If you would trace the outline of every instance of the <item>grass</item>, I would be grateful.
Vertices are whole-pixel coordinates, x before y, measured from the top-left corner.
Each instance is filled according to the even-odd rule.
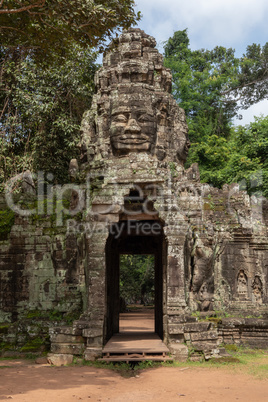
[[[225,345],[226,348],[230,356],[219,358],[213,358],[208,361],[202,362],[172,363],[173,366],[195,367],[202,368],[208,368],[212,369],[214,368],[232,371],[233,373],[246,374],[253,376],[259,379],[268,379],[268,350],[252,349],[244,347],[240,347],[235,345]]]
[[[109,363],[101,361],[87,361],[83,360],[82,363],[78,360],[77,363],[75,358],[72,365],[76,365],[80,366],[81,364],[86,366],[98,368],[103,369],[108,369],[116,372],[122,376],[126,378],[135,377],[143,370],[151,368],[155,368],[163,366],[163,363],[159,362],[154,362],[149,360],[147,361],[127,363],[123,362],[109,362]]]
[[[18,353],[17,355],[15,354],[11,356],[5,357],[1,356],[0,359],[0,361],[20,360],[26,360],[32,363],[39,357],[43,357],[44,355],[45,354],[37,353],[22,353],[24,354]]]
[[[235,352],[234,351],[233,355],[238,357],[241,363],[240,368],[236,367],[237,371],[249,374],[260,379],[268,379],[268,350],[259,350],[245,349],[241,351]]]

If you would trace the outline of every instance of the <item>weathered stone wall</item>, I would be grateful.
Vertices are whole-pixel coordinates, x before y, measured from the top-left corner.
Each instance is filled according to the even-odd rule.
[[[83,238],[66,232],[66,225],[61,227],[55,227],[55,223],[51,216],[37,216],[23,217],[14,213],[14,223],[10,229],[5,235],[6,240],[0,240],[0,322],[8,322],[27,317],[28,312],[37,310],[41,312],[56,312],[72,314],[78,311],[82,312],[85,301],[85,278],[83,261],[85,257],[85,247]],[[2,200],[2,211],[7,208]]]
[[[239,191],[239,186],[235,184],[230,186],[226,185],[221,190],[189,180],[184,183],[179,179],[179,201],[181,209],[188,217],[189,229],[187,241],[188,253],[192,257],[187,259],[185,280],[189,291],[190,304],[193,308],[203,311],[213,309],[244,310],[250,310],[256,314],[266,311],[267,301],[267,268],[268,254],[267,221],[266,212],[267,200],[260,198],[256,206],[256,197],[250,197],[243,191]],[[186,172],[190,179],[193,167]],[[197,172],[197,166],[193,170]]]

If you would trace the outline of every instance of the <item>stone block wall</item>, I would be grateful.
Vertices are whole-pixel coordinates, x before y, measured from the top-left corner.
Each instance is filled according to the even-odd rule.
[[[83,262],[85,255],[83,238],[67,233],[66,226],[56,227],[51,216],[36,216],[24,217],[14,214],[14,223],[5,234],[5,239],[0,240],[0,322],[11,322],[26,317],[30,311],[49,312],[57,312],[70,315],[76,312],[82,312],[85,301],[85,278]],[[2,211],[4,211],[4,203],[2,202]]]
[[[268,319],[244,318],[233,317],[223,318],[216,317],[212,312],[210,315],[201,317],[201,321],[196,317],[184,315],[175,318],[169,326],[169,347],[172,354],[177,360],[185,361],[188,359],[192,361],[206,359],[216,358],[227,355],[223,345],[232,345],[253,348],[266,349],[268,345]]]
[[[263,319],[249,318],[224,318],[221,322],[218,327],[219,338],[223,344],[230,344],[243,345],[255,348],[267,348],[268,344],[268,320]]]

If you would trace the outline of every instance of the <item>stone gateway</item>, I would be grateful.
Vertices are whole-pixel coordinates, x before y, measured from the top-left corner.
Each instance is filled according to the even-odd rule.
[[[232,343],[263,347],[268,345],[268,273],[267,202],[264,198],[250,197],[235,184],[218,189],[200,182],[197,164],[186,170],[184,166],[190,145],[184,111],[177,104],[171,93],[171,72],[163,66],[163,58],[155,48],[156,40],[139,29],[130,29],[121,35],[104,57],[103,66],[95,75],[96,90],[91,107],[84,115],[81,127],[81,161],[72,160],[69,172],[73,180],[79,180],[80,185],[72,189],[71,210],[82,212],[75,222],[52,230],[48,223],[33,223],[32,218],[17,217],[9,235],[2,243],[0,272],[1,298],[0,308],[3,320],[8,321],[19,318],[29,307],[46,311],[57,308],[64,313],[80,308],[80,317],[70,326],[50,326],[51,350],[53,354],[83,355],[88,360],[101,356],[103,347],[113,334],[119,331],[120,300],[119,293],[119,262],[121,254],[153,254],[155,261],[155,331],[168,347],[174,358],[185,359],[188,355],[188,349],[206,357],[220,354],[219,344]],[[217,319],[215,311],[221,311],[221,319]],[[223,317],[227,311],[231,318]],[[208,318],[200,322],[197,317]],[[11,293],[17,295],[12,301]]]

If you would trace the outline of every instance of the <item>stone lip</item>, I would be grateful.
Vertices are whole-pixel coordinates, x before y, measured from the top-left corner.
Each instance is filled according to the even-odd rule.
[[[255,328],[259,328],[268,329],[268,319],[250,318],[222,318],[221,323],[220,322],[219,327],[230,327]]]

